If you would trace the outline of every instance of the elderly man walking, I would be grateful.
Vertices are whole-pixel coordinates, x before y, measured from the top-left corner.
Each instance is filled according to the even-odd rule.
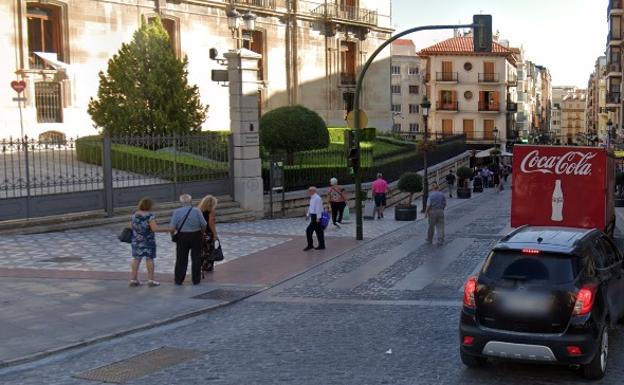
[[[309,218],[310,222],[306,230],[307,245],[304,249],[304,252],[313,249],[313,233],[316,232],[318,243],[317,250],[325,250],[324,229],[320,222],[323,211],[323,205],[321,197],[317,193],[316,187],[312,186],[308,188],[308,192],[310,199],[309,207],[305,218]]]
[[[190,250],[192,263],[192,281],[195,286],[201,282],[201,262],[202,232],[206,227],[207,223],[199,209],[192,207],[192,197],[188,194],[184,194],[179,197],[182,206],[174,211],[171,220],[170,227],[176,229],[176,252],[175,275],[175,285],[182,285],[185,279],[188,265],[188,255]]]
[[[426,212],[429,222],[427,237],[427,243],[432,244],[435,230],[437,233],[438,241],[437,243],[440,247],[444,242],[444,211],[446,207],[446,199],[444,194],[439,189],[438,184],[434,182],[431,187],[432,192],[429,194],[428,199]]]

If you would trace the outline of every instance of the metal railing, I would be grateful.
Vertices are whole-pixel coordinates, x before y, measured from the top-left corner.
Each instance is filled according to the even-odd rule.
[[[310,12],[314,15],[321,16],[330,19],[342,20],[376,26],[378,23],[378,11],[339,4],[322,4]]]
[[[272,10],[276,10],[278,6],[285,7],[282,4],[278,4],[278,0],[232,0],[232,4],[235,5],[250,6],[258,8],[268,9]]]
[[[441,111],[457,111],[459,110],[458,106],[458,102],[449,102],[437,101],[436,104],[436,110]]]
[[[343,85],[355,85],[356,83],[356,74],[352,72],[341,72],[340,75],[340,83]]]
[[[489,112],[499,112],[500,110],[500,106],[498,103],[482,102],[480,101],[478,106],[478,110],[480,111]]]
[[[621,96],[620,92],[608,92],[607,95],[607,99],[606,103],[609,104],[619,104],[621,100]]]
[[[61,94],[61,86],[60,82],[35,82],[35,104],[37,115],[37,123],[63,123],[63,110]]]
[[[500,77],[499,73],[479,73],[478,76],[478,82],[481,83],[496,83],[500,82]]]
[[[611,62],[607,64],[607,73],[611,73],[615,72],[618,73],[622,72],[622,66],[620,62]]]
[[[229,177],[229,138],[223,134],[203,133],[197,135],[171,136],[117,137],[110,139],[110,151],[106,151],[103,138],[99,136],[93,136],[74,139],[51,135],[42,135],[39,139],[23,138],[10,138],[0,140],[0,199],[96,190],[105,189],[105,164],[111,164],[111,188],[132,187],[172,183],[224,179]]]
[[[457,82],[458,80],[458,73],[456,72],[436,72],[436,81],[442,81]]]

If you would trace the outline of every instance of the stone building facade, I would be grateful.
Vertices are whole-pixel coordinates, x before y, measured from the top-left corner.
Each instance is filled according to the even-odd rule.
[[[5,0],[0,2],[0,22],[7,27],[0,30],[0,39],[8,59],[0,62],[0,115],[0,137],[20,136],[18,104],[12,100],[15,94],[8,86],[12,80],[25,80],[24,133],[34,137],[53,130],[69,136],[96,134],[96,130],[86,111],[89,99],[97,94],[98,72],[106,69],[109,58],[116,53],[123,43],[129,41],[142,20],[160,16],[172,40],[172,48],[179,57],[188,56],[189,83],[199,86],[202,102],[209,106],[208,117],[203,128],[207,130],[228,130],[230,126],[228,88],[211,79],[211,70],[225,69],[224,61],[211,59],[210,52],[213,47],[220,53],[217,59],[222,59],[224,53],[237,48],[246,48],[260,54],[258,96],[261,113],[284,105],[301,104],[316,111],[331,125],[344,125],[345,114],[351,108],[356,76],[360,68],[376,48],[391,36],[391,0],[58,0]],[[370,125],[382,130],[390,130],[392,123],[390,111],[390,49],[381,54],[369,71],[362,98],[362,108],[368,113]],[[231,31],[226,12],[235,9],[242,15],[249,11],[257,17],[254,31]],[[242,35],[251,39],[243,40],[234,38]]]
[[[405,134],[409,136],[415,136],[423,130],[423,119],[420,110],[420,104],[422,101],[422,96],[425,92],[421,66],[422,62],[421,58],[417,56],[416,48],[412,40],[406,39],[398,39],[391,45],[392,61],[391,71],[392,75],[391,91],[392,95],[392,103],[391,107],[393,119],[393,132]]]

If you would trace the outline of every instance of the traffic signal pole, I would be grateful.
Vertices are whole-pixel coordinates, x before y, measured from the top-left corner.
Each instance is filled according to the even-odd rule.
[[[360,97],[363,86],[363,81],[368,70],[377,56],[388,46],[394,41],[412,33],[429,30],[458,29],[473,29],[474,43],[474,48],[476,52],[490,52],[492,44],[492,34],[491,21],[492,19],[490,15],[474,15],[473,24],[455,25],[438,25],[424,26],[412,28],[399,33],[389,39],[379,46],[367,60],[358,76],[356,86],[354,98],[354,113],[355,147],[360,150],[361,129],[360,112]],[[363,240],[363,225],[361,188],[362,180],[361,166],[359,158],[354,170],[356,206],[356,240]]]

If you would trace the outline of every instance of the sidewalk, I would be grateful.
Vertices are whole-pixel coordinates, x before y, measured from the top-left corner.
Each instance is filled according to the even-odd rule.
[[[0,367],[36,359],[57,351],[91,343],[192,316],[241,299],[284,281],[363,244],[354,240],[355,223],[346,223],[339,229],[330,227],[326,232],[328,250],[304,252],[306,220],[302,219],[280,219],[218,225],[226,260],[216,266],[215,271],[197,287],[187,283],[180,288],[173,285],[174,246],[166,235],[158,237],[157,275],[163,286],[156,288],[128,288],[129,246],[116,240],[118,229],[106,228],[33,235],[0,237],[0,301],[2,308],[0,315]],[[395,222],[391,207],[383,220],[365,220],[364,225],[365,240],[370,240],[392,232],[412,222]],[[472,200],[487,201],[486,196],[495,193],[491,190],[483,194],[475,194]],[[450,199],[449,208],[471,201]]]

